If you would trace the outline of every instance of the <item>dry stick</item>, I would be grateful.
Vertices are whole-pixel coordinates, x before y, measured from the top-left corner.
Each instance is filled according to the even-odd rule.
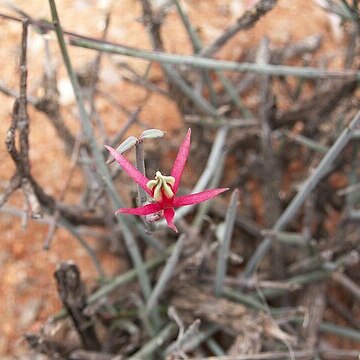
[[[345,320],[353,327],[358,329],[359,331],[360,329],[360,320],[357,319],[354,315],[353,311],[349,309],[340,302],[335,299],[335,298],[331,296],[327,296],[326,301],[329,306]]]
[[[146,310],[149,314],[158,304],[159,298],[164,291],[172,275],[179,260],[184,244],[185,239],[185,235],[183,233],[178,239],[174,247],[170,256],[167,261],[165,266],[158,280],[157,281],[152,293],[148,300],[146,304]]]
[[[53,210],[58,208],[63,216],[65,216],[70,222],[77,223],[98,224],[103,222],[97,217],[91,218],[83,215],[78,212],[73,211],[70,207],[66,207],[58,203],[51,197],[44,192],[31,175],[29,170],[28,174],[25,174],[27,179],[23,188],[25,192],[25,197],[30,200],[30,204],[36,211],[32,213],[37,217],[40,217],[39,206],[39,202],[44,206]],[[15,136],[20,122],[18,117],[20,109],[20,97],[22,100],[22,104],[26,98],[26,56],[22,55],[21,64],[22,62],[21,70],[21,86],[19,98],[14,103],[13,113],[11,126],[7,134],[6,141],[7,150],[13,159],[17,167],[16,176],[13,177],[11,187],[15,190],[21,185],[24,172],[23,170],[23,162],[29,164],[28,157],[28,153],[19,153],[16,148],[15,143]],[[26,107],[23,103],[21,112],[22,118],[20,137],[23,137],[27,136],[28,131]],[[23,36],[22,45],[22,52],[26,51],[26,36]],[[24,150],[28,149],[28,140],[22,140],[21,143]],[[1,202],[3,203],[10,196],[9,191],[5,191],[5,197],[2,197]],[[25,168],[29,168],[28,164]],[[24,24],[25,28],[28,25]]]
[[[218,120],[214,120],[212,117],[208,117],[196,115],[185,115],[185,122],[202,126],[208,127],[212,127],[217,128],[221,126],[226,126],[230,128],[240,128],[255,127],[259,127],[258,121],[254,119],[230,118],[226,118],[222,117],[222,118]]]
[[[89,117],[85,109],[83,97],[77,78],[73,70],[72,65],[67,50],[55,3],[55,0],[49,0],[50,8],[59,44],[65,65],[72,84],[81,120],[86,137],[90,144],[97,168],[103,179],[106,185],[106,189],[109,197],[115,206],[118,208],[122,206],[121,200],[116,192],[106,167],[100,150],[98,149]],[[146,272],[140,252],[133,235],[126,223],[122,219],[121,217],[116,217],[121,227],[126,245],[133,262],[137,270],[142,291],[146,299],[150,296],[151,290],[150,281]]]
[[[316,282],[329,278],[331,274],[343,266],[348,262],[351,261],[352,251],[349,252],[349,253],[339,257],[336,261],[332,262],[327,262],[327,264],[321,264],[320,268],[316,268],[315,270],[311,270],[306,273],[294,276],[288,279],[287,280],[287,284],[291,285],[288,289],[284,288],[272,289],[269,288],[262,291],[263,295],[269,298],[280,295],[285,292],[289,290],[294,290],[304,285],[310,284]]]
[[[177,339],[166,348],[165,353],[167,357],[171,356],[175,356],[176,358],[176,354],[182,358],[186,359],[186,355],[183,350],[182,348],[195,336],[199,333],[199,328],[201,323],[200,319],[196,319],[193,323],[189,325],[187,329],[185,331],[183,324],[180,323],[181,326],[179,332]],[[182,321],[178,318],[177,320],[178,320]],[[177,322],[178,327],[179,323]]]
[[[22,21],[22,32],[20,62],[20,85],[19,96],[14,103],[12,115],[12,121],[5,140],[6,147],[16,166],[15,174],[12,177],[10,183],[0,201],[1,206],[7,201],[11,194],[21,186],[23,191],[27,206],[33,218],[42,218],[42,212],[41,206],[31,179],[30,171],[29,148],[29,119],[27,111],[27,46],[28,20]],[[19,134],[19,151],[16,147],[16,143],[15,139],[17,129]]]
[[[66,124],[60,110],[59,91],[57,85],[57,79],[56,68],[52,60],[48,37],[44,36],[45,57],[43,81],[44,85],[44,94],[41,99],[39,99],[35,105],[35,108],[47,115],[57,134],[64,143],[66,148],[66,153],[70,156],[74,148],[76,140]]]
[[[95,98],[97,85],[99,78],[99,74],[103,52],[98,52],[95,59],[94,63],[92,65],[90,77],[91,77],[91,88],[89,97],[88,101],[90,105],[90,118],[95,120],[102,135],[104,141],[108,143],[108,139],[104,125],[99,116],[96,109],[96,105]],[[110,23],[110,13],[107,13],[105,21],[105,25],[102,33],[101,40],[105,40],[107,35]]]
[[[295,76],[307,78],[341,78],[360,79],[360,72],[356,71],[333,70],[329,70],[307,67],[283,66],[271,65],[261,66],[257,64],[247,63],[239,63],[228,61],[217,60],[192,56],[178,55],[146,50],[136,49],[126,46],[106,41],[93,38],[72,32],[67,31],[63,31],[69,38],[70,45],[123,55],[171,64],[185,65],[207,69],[235,71],[236,72],[252,72],[256,74],[264,74],[280,76]],[[46,22],[36,20],[25,14],[30,23],[40,28],[53,31],[54,26]],[[0,17],[16,21],[21,21],[21,19],[0,13]]]
[[[193,54],[197,54],[201,51],[202,47],[201,41],[196,32],[192,26],[188,17],[181,5],[179,0],[172,0],[176,7],[181,19],[190,39],[193,49]],[[206,84],[208,88],[211,101],[212,104],[215,105],[218,103],[218,98],[211,79],[209,71],[201,71],[204,83]]]
[[[26,202],[33,218],[40,218],[43,216],[41,206],[30,180],[30,171],[29,148],[29,119],[27,111],[27,44],[28,24],[27,20],[24,19],[22,29],[22,36],[20,62],[20,90],[19,97],[18,120],[17,127],[19,131],[20,145],[20,159],[21,169],[19,169],[22,179],[21,183]]]
[[[30,164],[28,152],[29,152],[29,142],[28,138],[29,132],[29,120],[27,112],[27,42],[28,26],[28,22],[23,20],[22,33],[21,49],[20,62],[20,86],[19,99],[18,118],[18,122],[17,126],[19,130],[20,144],[20,148],[21,160],[23,176],[28,176],[30,172]]]
[[[6,203],[9,198],[16,190],[20,188],[21,184],[21,179],[18,173],[16,172],[12,177],[10,180],[9,184],[6,188],[4,192],[1,194],[0,199],[0,209]]]
[[[84,314],[83,310],[86,308],[86,297],[84,284],[82,283],[78,267],[73,262],[67,262],[65,263],[61,263],[55,273],[59,295],[64,305],[71,317],[74,323],[76,329],[79,334],[84,346],[88,350],[99,350],[101,347],[91,320],[91,318]]]
[[[145,359],[147,358],[152,354],[170,338],[175,334],[176,328],[175,323],[171,323],[167,325],[156,335],[137,352],[127,359],[130,360],[134,360]]]
[[[121,287],[136,280],[138,276],[137,269],[132,269],[128,271],[119,275],[101,287],[96,291],[89,296],[87,301],[88,305],[92,305],[96,303],[116,290]],[[159,266],[165,261],[167,256],[171,253],[172,246],[166,250],[166,254],[159,256],[153,258],[144,263],[144,266],[147,271],[151,271]],[[66,312],[61,311],[53,317],[52,321],[56,322],[66,316]]]
[[[70,38],[70,45],[101,51],[159,62],[163,64],[188,66],[203,69],[207,69],[240,72],[251,72],[255,74],[262,74],[278,76],[294,76],[306,78],[339,78],[356,80],[360,78],[360,74],[358,71],[346,70],[330,70],[308,67],[302,67],[279,65],[264,65],[249,63],[240,63],[223,60],[217,60],[188,55],[179,55],[155,51],[149,51],[132,48],[118,44],[113,44],[106,42],[101,43],[93,40],[85,40],[74,38]]]
[[[232,194],[225,218],[225,226],[224,233],[219,245],[218,249],[218,253],[216,266],[215,283],[215,295],[219,297],[222,293],[222,290],[227,270],[230,248],[231,240],[233,232],[235,221],[239,198],[239,193],[238,189],[235,189]]]
[[[266,74],[259,79],[259,88],[260,103],[259,116],[261,128],[261,136],[260,140],[261,144],[262,160],[262,171],[264,182],[263,194],[265,199],[265,224],[266,228],[271,228],[274,224],[282,211],[278,194],[279,192],[281,175],[278,160],[275,155],[272,143],[272,130],[270,126],[271,118],[273,114],[272,108],[273,102],[271,90],[271,79]],[[275,242],[272,249],[272,273],[276,279],[280,279],[284,277],[284,258],[281,253],[281,243]],[[263,38],[260,44],[259,50],[257,58],[257,63],[262,64],[266,64],[270,61],[269,39]]]
[[[350,292],[353,296],[355,296],[358,301],[360,301],[360,287],[352,280],[343,273],[341,272],[334,272],[331,277],[334,281]]]
[[[206,330],[200,332],[188,341],[187,343],[183,344],[182,350],[186,353],[186,352],[190,352],[197,348],[201,343],[205,341],[222,328],[217,324],[213,324],[206,327]]]
[[[200,358],[203,360],[274,360],[289,359],[289,352],[263,352],[265,353],[253,354],[237,355],[210,357],[206,357]],[[298,351],[294,352],[296,359],[302,359],[310,355],[313,355],[314,353],[308,350],[304,350],[302,351]],[[199,358],[195,358],[192,360],[201,360]]]
[[[243,16],[236,21],[236,23],[230,26],[211,44],[200,52],[200,55],[206,57],[210,57],[214,54],[232,37],[237,33],[242,30],[246,30],[250,28],[255,25],[257,21],[274,7],[277,1],[278,0],[259,0],[254,7],[246,11]]]
[[[115,60],[115,65],[128,71],[132,76],[122,74],[122,78],[126,81],[143,87],[150,92],[160,94],[168,98],[172,99],[172,97],[170,93],[159,86],[154,84],[150,81],[139,74],[128,64],[123,62],[116,62]]]
[[[185,27],[191,41],[193,47],[194,53],[199,54],[203,48],[202,43],[191,23],[179,0],[173,0],[174,3]],[[229,80],[221,72],[217,71],[215,72],[224,88],[233,102],[240,112],[242,112],[245,118],[252,118],[251,113],[248,109],[244,107],[239,98],[235,88]],[[213,88],[209,74],[209,72],[203,72],[205,78],[208,83],[210,94],[215,93],[215,91]]]
[[[321,332],[334,334],[339,336],[357,341],[360,341],[360,331],[356,329],[349,328],[335,324],[328,322],[323,321],[320,326],[320,330]],[[289,320],[297,324],[303,325],[304,321],[304,318],[296,318],[294,319]]]
[[[322,153],[326,153],[329,149],[328,147],[319,143],[318,142],[311,139],[302,135],[292,133],[292,132],[285,130],[284,133],[287,137],[296,142],[308,148]]]
[[[306,314],[304,323],[301,330],[301,333],[304,343],[306,349],[313,350],[315,349],[319,340],[319,336],[320,326],[323,320],[324,313],[326,305],[325,297],[326,291],[326,283],[322,282],[321,284],[312,284],[307,290],[305,296],[305,303],[307,314]],[[306,360],[311,360],[312,358],[310,355]]]
[[[296,359],[303,359],[310,358],[317,359],[320,357],[313,357],[316,356],[321,356],[321,359],[327,360],[333,360],[337,359],[342,360],[358,360],[359,352],[355,350],[332,349],[328,350],[324,349],[314,350],[315,351],[307,350],[303,350],[295,351],[294,354]],[[288,352],[265,352],[257,354],[236,355],[226,356],[228,355],[213,357],[204,357],[200,359],[202,360],[276,360],[289,359],[289,355]],[[192,358],[192,360],[200,360],[199,358]]]
[[[145,164],[144,157],[143,140],[138,140],[136,144],[135,145],[136,163],[136,167],[140,172],[141,174],[145,175]],[[141,206],[145,204],[148,200],[148,195],[146,191],[138,184],[137,183],[138,201],[138,206]]]
[[[344,130],[320,162],[316,169],[313,170],[296,195],[276,222],[272,229],[275,231],[281,230],[291,221],[310,194],[328,171],[333,162],[352,138],[352,133],[357,126],[360,120],[360,111],[359,111],[348,126]],[[251,276],[257,267],[259,263],[266,254],[270,247],[272,242],[271,238],[266,237],[258,247],[248,262],[243,274],[247,277]]]
[[[204,221],[205,221],[207,212],[209,211],[210,207],[214,202],[214,200],[210,201],[208,201],[201,203],[198,207],[195,218],[192,223],[192,227],[196,232],[200,233],[201,228]],[[223,174],[225,158],[226,158],[226,151],[223,151],[222,156],[218,159],[217,168],[216,172],[213,174],[213,178],[211,180],[208,184],[209,189],[210,188],[217,188],[220,182],[221,178]]]
[[[43,217],[43,214],[41,205],[38,198],[37,197],[33,187],[30,182],[28,178],[24,177],[23,176],[21,183],[22,190],[25,196],[26,203],[27,207],[31,213],[31,217],[34,219],[39,219]]]

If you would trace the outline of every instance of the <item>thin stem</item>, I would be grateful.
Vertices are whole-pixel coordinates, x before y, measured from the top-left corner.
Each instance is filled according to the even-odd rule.
[[[324,175],[329,169],[334,161],[352,138],[352,133],[357,126],[360,120],[360,111],[359,111],[348,126],[344,130],[326,154],[314,171],[312,171],[300,190],[276,222],[272,229],[275,231],[282,230],[293,218],[297,213],[310,194],[322,179]],[[259,263],[266,254],[270,248],[272,241],[271,237],[266,237],[258,247],[248,262],[244,272],[244,276],[249,277],[253,274]]]
[[[135,145],[136,163],[136,167],[140,172],[141,174],[145,175],[145,165],[144,156],[143,141],[138,141]],[[148,199],[148,195],[144,189],[140,186],[137,183],[138,199],[138,206],[140,206],[146,203]]]
[[[178,262],[184,245],[185,235],[181,235],[178,239],[166,264],[147,302],[146,307],[146,311],[149,313],[157,306],[159,299],[170,279]]]
[[[55,0],[49,0],[50,7],[53,21],[60,48],[64,62],[66,68],[74,91],[80,117],[86,137],[89,142],[93,154],[97,169],[101,175],[106,185],[106,190],[115,207],[122,207],[122,202],[115,190],[103,159],[102,154],[97,145],[89,116],[86,111],[82,92],[75,73],[72,66],[65,42],[56,7]],[[121,217],[116,217],[119,223],[123,232],[126,245],[132,260],[137,270],[141,287],[145,298],[149,298],[151,291],[150,281],[144,267],[143,261],[140,252],[133,235],[128,227]]]
[[[279,65],[244,63],[238,63],[230,61],[201,58],[197,56],[172,54],[156,51],[149,51],[127,47],[122,45],[105,42],[98,42],[93,40],[75,39],[70,37],[70,44],[74,46],[127,56],[158,62],[163,64],[189,66],[197,68],[227,71],[242,72],[249,72],[257,74],[264,74],[278,76],[292,76],[308,78],[337,78],[360,79],[360,72],[349,70],[329,70],[310,67],[302,67]]]
[[[216,268],[215,283],[215,296],[220,296],[221,295],[224,282],[227,270],[228,262],[231,240],[233,232],[237,210],[238,203],[239,197],[239,192],[236,188],[232,193],[229,206],[226,213],[225,220],[225,226],[223,238],[219,239],[220,245],[219,243]]]
[[[147,358],[163,345],[166,341],[174,335],[176,329],[176,325],[173,323],[169,323],[171,324],[166,325],[162,330],[147,343],[137,352],[127,359],[130,360],[136,360],[143,359]]]

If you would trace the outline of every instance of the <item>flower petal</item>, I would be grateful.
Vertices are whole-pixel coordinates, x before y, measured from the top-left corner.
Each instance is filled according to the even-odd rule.
[[[147,215],[155,213],[161,210],[163,210],[162,206],[158,203],[152,203],[154,204],[149,204],[141,206],[142,207],[132,208],[121,208],[116,211],[115,214],[116,215],[120,213],[130,214],[137,215]]]
[[[147,187],[147,183],[150,181],[147,177],[142,174],[124,157],[114,149],[111,147],[107,145],[105,145],[105,146],[112,156],[129,176],[150,195],[152,196],[152,194],[151,190]]]
[[[191,129],[189,129],[185,138],[179,149],[178,153],[176,158],[172,169],[171,174],[175,179],[175,184],[174,182],[173,191],[175,195],[177,191],[180,183],[181,178],[188,156],[190,148]]]
[[[178,231],[176,227],[173,222],[175,214],[175,212],[173,208],[168,208],[164,210],[164,216],[169,227],[175,231],[175,232],[179,232]]]
[[[214,197],[218,195],[223,192],[227,191],[230,188],[218,188],[216,189],[212,189],[197,193],[188,195],[181,196],[174,199],[173,205],[174,207],[178,207],[190,205],[199,203],[205,201]]]

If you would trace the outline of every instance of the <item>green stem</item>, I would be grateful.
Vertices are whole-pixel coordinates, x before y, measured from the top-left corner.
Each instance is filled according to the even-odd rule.
[[[127,47],[122,45],[105,42],[100,42],[92,40],[78,39],[70,38],[70,44],[74,46],[127,56],[174,65],[185,65],[197,68],[227,71],[242,72],[249,72],[259,74],[278,76],[293,76],[307,78],[335,78],[360,79],[360,72],[349,70],[328,70],[309,67],[302,67],[264,64],[244,63],[239,63],[230,61],[209,59],[210,58],[202,58],[198,56],[172,54],[156,51],[149,51]]]
[[[283,230],[286,225],[290,222],[297,213],[310,194],[327,173],[334,161],[352,138],[353,132],[360,121],[360,111],[359,111],[348,126],[346,127],[338,138],[325,155],[315,170],[312,171],[300,190],[276,222],[272,229],[274,231]],[[259,263],[269,250],[271,246],[272,241],[271,237],[266,237],[258,247],[248,262],[244,272],[245,277],[250,277],[256,269]]]
[[[97,169],[105,182],[108,195],[116,207],[121,207],[122,203],[112,183],[110,175],[105,165],[102,154],[97,145],[93,130],[91,125],[91,121],[85,109],[84,100],[82,92],[77,78],[72,66],[65,42],[64,37],[56,7],[55,0],[49,0],[50,7],[54,26],[65,66],[73,88],[80,117],[85,135],[90,145],[94,158]],[[144,296],[147,300],[151,293],[151,288],[150,281],[146,272],[140,252],[133,235],[125,222],[119,217],[117,218],[123,233],[126,245],[132,260],[138,272],[139,280]]]

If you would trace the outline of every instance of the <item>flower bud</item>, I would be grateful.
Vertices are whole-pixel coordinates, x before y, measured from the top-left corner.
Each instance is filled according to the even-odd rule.
[[[138,140],[135,136],[131,136],[128,138],[119,145],[115,150],[121,154],[128,150],[136,144]],[[106,162],[107,165],[110,164],[116,160],[111,156],[109,156],[107,161]]]

